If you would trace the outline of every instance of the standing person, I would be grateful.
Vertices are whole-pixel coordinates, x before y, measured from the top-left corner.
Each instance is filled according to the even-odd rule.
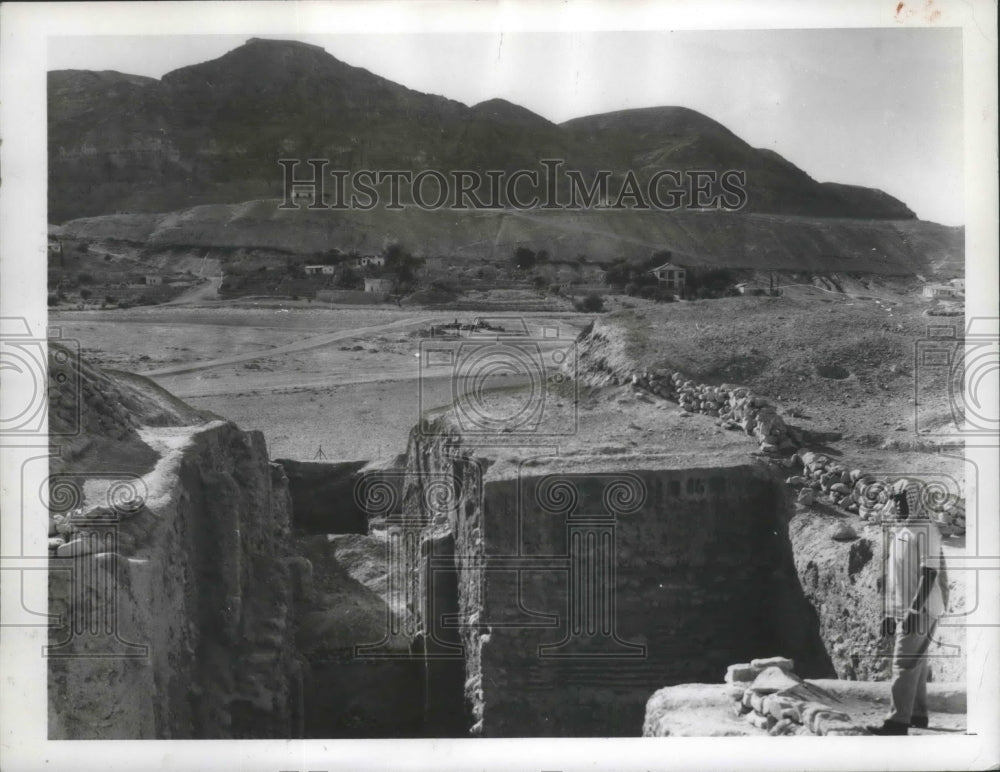
[[[907,735],[909,727],[926,728],[929,720],[926,693],[928,649],[936,623],[946,607],[943,589],[943,560],[940,534],[935,523],[927,517],[918,483],[904,478],[893,484],[888,508],[896,522],[889,537],[888,555],[885,567],[885,618],[882,625],[882,636],[894,636],[892,698],[890,712],[881,726],[868,726],[869,731],[876,735]]]

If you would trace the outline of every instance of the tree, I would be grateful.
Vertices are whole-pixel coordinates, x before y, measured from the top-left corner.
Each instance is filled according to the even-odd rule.
[[[635,287],[652,286],[657,284],[656,278],[649,272],[651,259],[638,266],[631,264],[624,258],[618,258],[608,269],[605,274],[604,280],[607,285],[619,288],[631,285]],[[655,264],[661,265],[662,261]]]
[[[415,257],[410,253],[399,243],[392,243],[384,252],[386,271],[396,275],[399,286],[411,285],[415,282],[418,269],[423,265],[423,260]]]
[[[357,271],[348,265],[344,265],[337,273],[334,282],[335,286],[344,289],[353,289],[358,287],[361,283],[361,278]]]
[[[521,270],[528,270],[534,267],[537,259],[536,253],[527,247],[520,246],[515,249],[512,259],[512,263],[515,268]]]
[[[604,298],[600,295],[596,293],[590,293],[580,301],[578,301],[574,304],[577,310],[586,313],[600,313],[604,311]]]

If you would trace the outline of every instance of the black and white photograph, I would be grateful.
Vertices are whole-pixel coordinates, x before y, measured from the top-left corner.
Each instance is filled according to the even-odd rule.
[[[987,769],[1000,765],[998,456],[997,11],[989,2],[726,3],[413,3],[377,2],[4,3],[0,98],[0,427],[4,769],[588,769]]]

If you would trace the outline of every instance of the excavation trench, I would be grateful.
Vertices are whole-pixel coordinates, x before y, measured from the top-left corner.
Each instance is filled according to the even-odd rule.
[[[412,442],[406,468],[393,477],[380,473],[367,482],[393,480],[396,512],[369,513],[369,535],[307,536],[303,548],[313,567],[312,592],[299,605],[299,639],[309,665],[304,688],[305,733],[310,737],[529,736],[638,736],[646,701],[659,686],[692,682],[719,682],[727,665],[777,653],[794,658],[803,677],[836,676],[820,633],[816,611],[803,594],[787,530],[791,512],[783,485],[759,465],[714,468],[548,471],[544,465],[497,476],[482,459],[456,452],[454,437],[428,442]],[[354,470],[352,491],[364,486],[364,474]]]

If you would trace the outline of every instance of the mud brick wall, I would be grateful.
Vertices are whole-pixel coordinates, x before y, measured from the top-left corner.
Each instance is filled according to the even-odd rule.
[[[624,736],[637,734],[651,683],[717,682],[729,663],[777,652],[796,658],[805,674],[832,675],[812,610],[802,596],[787,535],[787,502],[781,483],[759,467],[749,467],[544,476],[486,484],[480,521],[484,570],[467,572],[460,589],[462,606],[475,623],[470,629],[469,676],[485,736]]]

